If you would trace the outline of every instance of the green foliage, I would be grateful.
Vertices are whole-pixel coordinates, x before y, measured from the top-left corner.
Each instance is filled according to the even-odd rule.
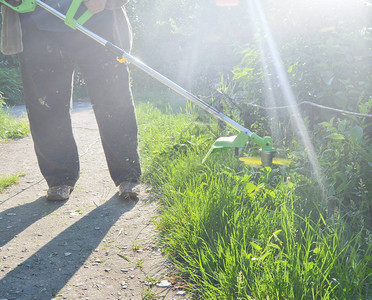
[[[357,111],[359,103],[367,101],[372,87],[370,81],[372,74],[372,65],[370,49],[372,38],[370,13],[372,8],[362,1],[346,0],[341,2],[332,0],[326,1],[316,1],[309,5],[306,0],[301,0],[292,3],[288,2],[274,7],[278,10],[270,12],[270,22],[281,51],[281,56],[288,71],[292,87],[299,101],[308,100],[334,107]],[[316,114],[322,114],[318,118],[330,118],[320,110],[313,113],[313,117],[317,118]],[[283,18],[287,18],[287,22],[283,22]]]
[[[264,133],[270,130],[277,140],[285,138],[290,142],[298,129],[293,126],[293,115],[290,109],[263,110],[251,104],[269,107],[280,107],[297,104],[289,101],[283,92],[286,88],[291,89],[298,104],[305,101],[309,101],[327,106],[356,112],[369,101],[372,90],[372,64],[371,55],[372,31],[370,14],[372,8],[362,1],[345,0],[341,3],[334,1],[316,1],[311,4],[305,0],[298,1],[260,1],[268,19],[269,33],[265,31],[265,25],[250,6],[252,22],[255,32],[254,39],[240,49],[241,62],[232,69],[233,77],[222,84],[225,93],[229,95],[234,107],[238,107],[240,115],[248,127],[257,127],[257,121],[263,126],[256,128]],[[328,121],[333,117],[338,117],[340,113],[302,104],[299,108],[303,116],[307,117],[308,124],[311,128],[322,121]],[[278,69],[279,63],[284,65],[284,75]],[[289,87],[283,86],[286,79],[289,83]]]
[[[20,76],[19,67],[0,67],[0,87],[6,102],[9,105],[15,105],[23,103],[23,94],[22,81]]]
[[[319,144],[320,148],[320,160],[323,166],[326,174],[332,175],[329,186],[331,190],[327,192],[331,196],[340,196],[343,198],[353,199],[352,195],[357,196],[361,196],[358,185],[360,183],[368,188],[372,188],[372,179],[371,175],[372,159],[372,146],[370,138],[365,135],[364,128],[358,125],[353,125],[353,123],[345,120],[339,120],[331,119],[330,122],[324,122],[320,123],[320,127],[318,135],[320,138]]]
[[[190,90],[205,91],[205,87],[218,83],[221,73],[229,72],[232,66],[238,62],[237,57],[234,52],[236,42],[240,40],[247,42],[250,32],[240,25],[247,22],[247,14],[238,7],[224,8],[216,6],[215,1],[151,0],[132,0],[126,6],[135,35],[133,53],[144,62],[182,86]],[[134,91],[146,89],[159,90],[165,88],[133,67],[132,73],[133,77]]]
[[[172,111],[162,112],[151,104],[147,104],[141,103],[137,109],[139,133],[140,135],[140,150],[142,159],[141,164],[144,169],[152,168],[157,164],[152,160],[161,159],[170,155],[175,155],[176,158],[180,153],[184,153],[192,149],[196,151],[195,147],[204,143],[211,138],[205,134],[207,130],[203,130],[198,126],[199,122],[190,123],[190,121],[196,118],[194,112],[189,110],[189,113],[184,114],[172,114]],[[146,171],[151,174],[151,169]]]
[[[21,176],[25,176],[22,174],[18,175],[14,175],[10,176],[0,175],[0,191],[2,191],[8,187],[19,181]]]
[[[17,55],[5,55],[0,52],[0,89],[2,93],[1,98],[5,97],[6,104],[12,105],[23,104],[23,95],[22,82],[20,77],[19,66],[18,62]],[[4,99],[0,99],[0,106],[1,107]],[[0,31],[1,29],[1,23],[0,25]]]
[[[366,31],[364,35],[339,30],[331,34],[322,33],[310,40],[297,41],[296,47],[300,47],[305,50],[300,51],[300,57],[296,56],[296,61],[288,61],[289,67],[288,72],[299,100],[307,100],[337,108],[355,111],[359,111],[359,104],[368,101],[372,87],[371,81],[372,79],[372,66],[370,54],[367,45],[367,41],[371,39],[371,31]],[[329,112],[325,112],[313,109],[306,112],[312,117],[313,122],[329,119]],[[288,53],[284,52],[284,56],[290,58],[294,53],[293,49],[288,49]],[[294,46],[288,46],[288,48],[294,48]]]
[[[16,119],[9,115],[6,109],[4,109],[5,103],[4,105],[4,100],[0,92],[0,142],[2,139],[17,138],[22,137],[28,134],[29,132],[29,126],[27,121],[23,120]]]
[[[3,67],[7,67],[11,68],[14,67],[18,67],[19,65],[17,55],[5,55],[0,52],[0,65]]]
[[[323,195],[320,195],[320,210],[330,215],[340,213],[346,219],[359,219],[351,224],[356,232],[361,232],[368,240],[370,233],[362,227],[371,225],[371,190],[372,166],[371,119],[358,117],[304,105],[299,106],[300,116],[310,131],[311,142],[315,148],[322,178],[316,179],[309,158],[294,118],[294,112],[288,106],[297,105],[286,98],[283,89],[291,89],[298,104],[309,101],[331,107],[367,114],[372,112],[372,72],[371,47],[372,37],[370,12],[371,8],[361,1],[352,1],[346,0],[341,3],[333,1],[316,1],[312,3],[300,0],[279,2],[265,1],[261,2],[266,13],[273,38],[264,31],[264,25],[254,14],[250,15],[256,20],[255,43],[247,44],[241,52],[242,60],[232,71],[233,77],[222,84],[223,92],[229,95],[232,103],[228,109],[235,109],[247,127],[266,134],[271,131],[276,147],[285,149],[295,163],[293,165],[297,172],[306,176],[311,181],[300,188],[302,197],[308,198],[312,191],[309,186],[317,181],[323,183]],[[286,107],[266,111],[251,104],[275,107]],[[284,75],[278,71],[278,56],[285,69]],[[309,210],[310,203],[303,202],[300,209]],[[284,80],[288,80],[289,86],[283,86]],[[275,40],[279,54],[273,46]]]

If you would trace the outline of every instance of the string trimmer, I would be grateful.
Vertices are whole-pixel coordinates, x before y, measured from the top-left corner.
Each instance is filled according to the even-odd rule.
[[[203,163],[212,152],[230,148],[241,148],[246,146],[249,141],[253,142],[261,147],[261,158],[253,164],[261,164],[265,166],[270,166],[273,164],[283,164],[282,160],[275,161],[273,158],[276,151],[273,145],[272,138],[268,136],[262,138],[223,114],[208,104],[199,99],[178,85],[134,57],[117,46],[97,35],[84,27],[83,25],[93,14],[87,11],[75,20],[75,15],[83,0],[73,0],[65,16],[50,6],[39,0],[23,0],[18,6],[14,6],[8,3],[4,0],[0,0],[0,2],[20,13],[30,12],[35,10],[37,5],[64,21],[66,25],[81,32],[102,45],[118,57],[118,62],[130,62],[154,78],[184,97],[227,124],[239,131],[238,135],[227,137],[221,137],[217,139],[205,157]]]

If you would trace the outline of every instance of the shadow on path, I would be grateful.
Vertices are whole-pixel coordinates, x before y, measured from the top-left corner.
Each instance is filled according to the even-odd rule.
[[[64,287],[69,280],[79,269],[83,265],[94,250],[98,246],[109,230],[123,214],[133,209],[136,203],[126,203],[119,199],[117,194],[102,205],[98,207],[62,232],[47,244],[29,258],[7,274],[0,282],[0,298],[13,299],[51,299]]]
[[[0,248],[6,244],[15,237],[15,236],[23,231],[32,224],[42,218],[48,215],[62,206],[66,202],[53,202],[47,201],[45,197],[41,197],[36,200],[32,202],[22,205],[10,208],[4,211],[0,212],[1,227],[0,228]]]

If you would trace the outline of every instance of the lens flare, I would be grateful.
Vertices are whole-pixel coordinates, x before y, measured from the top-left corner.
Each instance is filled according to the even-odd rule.
[[[259,0],[253,0],[248,2],[248,5],[252,20],[254,20],[253,25],[258,35],[263,36],[273,62],[273,66],[278,78],[282,93],[287,105],[289,106],[291,116],[293,117],[296,130],[301,139],[319,186],[321,186],[324,194],[324,189],[321,171],[320,172],[320,167],[315,150],[300,112],[296,104],[297,102],[293,92],[279,53],[275,40],[273,36],[264,11]],[[259,45],[262,55],[265,55],[261,43]]]
[[[239,0],[216,0],[216,5],[219,6],[229,7],[230,6],[235,6],[239,5]]]

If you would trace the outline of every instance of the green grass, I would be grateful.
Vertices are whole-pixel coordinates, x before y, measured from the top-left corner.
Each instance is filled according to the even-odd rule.
[[[0,94],[0,141],[5,139],[18,138],[22,137],[28,134],[29,132],[29,126],[27,121],[23,119],[18,119],[11,116],[7,111],[3,109],[3,100]]]
[[[22,82],[19,67],[4,67],[0,65],[0,83],[1,91],[5,98],[6,102],[10,105],[24,104]]]
[[[9,115],[7,111],[3,110],[3,99],[0,93],[0,142],[7,139],[23,137],[29,133],[29,126],[27,121],[20,119],[16,119]],[[20,174],[8,176],[4,175],[0,175],[0,191],[1,191],[15,183],[19,181],[21,177],[25,175]]]
[[[25,176],[22,174],[18,174],[20,175],[12,175],[10,176],[0,175],[0,191],[2,191],[8,187],[12,185],[20,180],[20,177]]]
[[[354,215],[344,214],[341,206],[329,213],[322,205],[322,192],[313,179],[298,173],[298,170],[265,168],[260,170],[247,168],[229,151],[214,154],[202,165],[201,160],[213,142],[213,135],[208,126],[198,123],[194,112],[177,115],[163,113],[150,106],[140,106],[138,110],[141,153],[145,170],[144,179],[151,184],[162,203],[162,215],[156,224],[161,232],[160,241],[166,254],[177,270],[174,275],[177,281],[184,282],[196,299],[372,299],[371,223],[362,222],[363,206]]]
[[[141,103],[137,108],[141,159],[141,163],[144,169],[149,173],[148,168],[153,168],[157,164],[157,160],[167,156],[167,160],[172,161],[172,155],[175,159],[180,153],[184,153],[191,149],[197,152],[196,148],[200,147],[200,144],[211,143],[210,133],[203,129],[197,121],[193,111],[185,113],[173,114],[171,110],[163,112],[156,108],[151,104]]]

